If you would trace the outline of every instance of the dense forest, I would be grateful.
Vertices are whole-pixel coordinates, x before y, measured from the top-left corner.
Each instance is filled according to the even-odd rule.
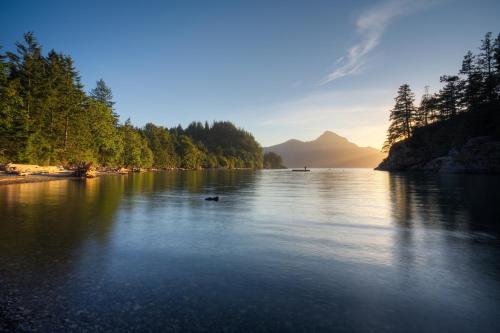
[[[263,158],[263,162],[264,168],[269,169],[282,169],[286,168],[283,163],[282,157],[276,153],[271,151],[267,152],[266,151]]]
[[[394,144],[403,140],[423,142],[423,137],[431,133],[438,133],[441,140],[444,136],[457,138],[455,142],[460,143],[458,139],[478,135],[497,135],[499,130],[498,115],[500,111],[500,33],[494,40],[490,31],[482,40],[477,55],[468,50],[464,57],[458,74],[440,76],[440,82],[444,85],[438,92],[431,94],[427,86],[419,105],[415,106],[415,96],[408,84],[401,85],[398,91],[394,107],[390,112],[390,124],[383,150],[389,151]]]
[[[228,122],[199,123],[194,121],[186,129],[180,126],[169,128],[149,123],[141,128],[134,127],[129,119],[122,124],[114,108],[112,91],[101,78],[90,92],[85,91],[78,72],[71,57],[53,50],[45,54],[33,33],[26,33],[22,42],[17,42],[14,52],[0,52],[0,162],[17,162],[44,165],[62,165],[69,166],[82,163],[90,163],[104,167],[181,168],[192,169],[221,167],[226,168],[263,168],[263,150],[250,133]]]

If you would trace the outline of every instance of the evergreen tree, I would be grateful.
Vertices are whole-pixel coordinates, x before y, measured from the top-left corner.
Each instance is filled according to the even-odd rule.
[[[113,94],[111,88],[106,85],[105,81],[102,78],[96,82],[96,87],[90,91],[90,97],[95,100],[105,105],[109,108],[113,110],[115,103],[113,100]],[[118,124],[119,119],[119,115],[113,111],[113,115],[115,123],[115,125]]]
[[[479,70],[476,65],[476,60],[474,55],[469,50],[464,57],[460,71],[460,74],[464,76],[464,78],[460,83],[460,94],[461,98],[460,104],[462,108],[469,109],[476,105],[480,103],[481,95],[481,91],[482,79],[481,74]]]
[[[140,152],[140,162],[139,166],[142,168],[151,168],[153,164],[154,160],[154,156],[153,153],[150,148],[149,148],[147,139],[141,136],[140,139],[141,139]]]
[[[184,130],[185,134],[192,138],[194,142],[198,143],[201,142],[206,142],[208,138],[209,134],[210,128],[205,127],[201,122],[193,122],[189,124],[189,126]]]
[[[446,119],[454,117],[458,113],[459,109],[460,94],[459,83],[459,77],[455,75],[451,76],[444,75],[440,77],[440,82],[445,83],[439,94],[440,98],[439,106],[440,112],[440,116],[442,119]]]
[[[398,94],[395,100],[395,106],[390,112],[390,125],[389,127],[386,141],[384,145],[384,150],[387,150],[394,143],[400,140],[408,138],[411,136],[413,127],[416,120],[416,109],[414,105],[415,97],[408,84],[402,84],[398,90]]]
[[[128,119],[122,127],[124,149],[123,156],[123,165],[130,168],[140,167],[143,165],[142,160],[144,157],[148,157],[149,154],[144,152],[145,148],[143,143],[143,139],[139,133],[132,125],[130,119]]]
[[[495,98],[495,82],[494,71],[495,67],[494,56],[494,45],[491,39],[492,33],[489,31],[481,42],[480,51],[477,58],[477,64],[481,72],[483,84],[482,85],[482,102],[487,103],[493,101]]]
[[[266,152],[264,155],[264,168],[269,169],[279,169],[284,168],[282,158],[281,156],[273,152]]]
[[[39,151],[43,156],[46,149],[46,144],[39,127],[42,114],[42,104],[45,99],[46,90],[45,81],[45,67],[46,65],[41,53],[41,48],[33,34],[29,32],[24,35],[23,42],[16,43],[16,53],[7,52],[7,56],[9,60],[9,80],[16,81],[17,93],[21,100],[20,107],[17,111],[15,117],[15,121],[18,125],[16,138],[17,142],[17,160],[29,162],[33,161],[33,156],[26,154],[27,150],[35,145],[40,145]]]
[[[431,98],[431,97],[428,91],[429,87],[427,85],[425,88],[425,92],[422,96],[421,103],[420,101],[420,105],[417,109],[416,107],[415,120],[415,127],[419,127],[426,126],[430,123],[431,119],[432,106],[430,102]]]
[[[90,94],[91,98],[92,98],[97,101],[102,103],[110,108],[114,106],[115,102],[113,100],[113,96],[111,88],[108,87],[103,79],[102,78],[96,82],[96,87],[91,90]]]
[[[425,101],[426,107],[428,114],[428,122],[431,123],[435,122],[439,120],[440,120],[440,112],[439,108],[440,104],[440,96],[437,94],[429,94],[429,95]]]
[[[175,142],[172,137],[170,133],[166,128],[152,124],[153,123],[149,123],[145,125],[142,131],[154,156],[153,166],[157,168],[170,168],[174,167],[178,164],[178,160],[177,156],[175,152]]]
[[[202,151],[197,147],[187,135],[182,135],[179,139],[179,145],[178,150],[181,158],[180,165],[182,168],[191,169],[198,169],[202,166],[204,158]]]
[[[18,80],[13,80],[9,78],[10,74],[9,65],[6,61],[6,56],[0,53],[0,162],[19,161],[18,153],[24,149],[25,135],[27,132],[24,121],[25,117],[22,106],[22,100],[18,93],[19,88],[18,84]]]
[[[95,156],[92,151],[91,142],[91,127],[86,116],[85,102],[86,98],[78,73],[75,68],[71,57],[51,51],[46,59],[47,65],[46,98],[43,102],[43,115],[37,127],[41,130],[35,135],[46,143],[47,155],[41,155],[37,145],[28,146],[27,154],[34,163],[76,163],[87,160],[95,162]]]
[[[92,99],[88,99],[86,102],[87,118],[91,130],[93,147],[98,164],[104,166],[115,166],[121,164],[121,157],[124,151],[123,142],[123,138],[119,130],[115,124],[115,118],[111,108],[103,104]]]
[[[495,95],[498,100],[500,97],[500,32],[499,34],[495,40],[494,45],[493,57],[494,62],[495,80]]]
[[[217,156],[214,154],[209,152],[205,152],[204,154],[204,158],[203,165],[202,163],[203,168],[207,168],[211,169],[220,167]]]

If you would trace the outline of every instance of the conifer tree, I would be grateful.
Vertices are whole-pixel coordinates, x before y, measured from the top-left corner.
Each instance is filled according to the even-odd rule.
[[[487,103],[493,101],[495,98],[495,82],[494,71],[495,67],[494,58],[494,44],[491,39],[492,33],[489,31],[481,42],[480,51],[477,58],[477,64],[481,72],[482,78],[482,102]]]
[[[461,96],[460,105],[463,108],[469,109],[478,104],[479,104],[481,97],[481,81],[482,79],[481,74],[476,64],[476,59],[472,52],[468,51],[464,57],[461,68],[459,73],[465,78],[460,82],[459,90],[461,90],[460,95]]]
[[[122,164],[120,160],[123,153],[123,138],[119,130],[115,124],[115,119],[112,110],[105,105],[90,98],[86,102],[87,117],[92,134],[92,141],[98,164],[104,166],[114,166]]]
[[[15,117],[16,124],[19,124],[16,135],[17,145],[17,159],[21,161],[31,162],[34,158],[26,153],[29,148],[35,146],[39,146],[38,154],[45,156],[47,151],[47,145],[42,135],[40,126],[42,115],[42,105],[46,96],[45,75],[45,62],[41,53],[41,48],[36,39],[33,33],[29,32],[24,35],[23,41],[16,43],[16,53],[7,52],[7,56],[9,60],[9,75],[11,80],[16,82],[17,89],[17,94],[20,98],[20,107],[17,111]]]
[[[499,33],[495,40],[494,44],[493,57],[494,62],[495,80],[495,93],[496,99],[500,99],[500,33]]]
[[[264,155],[264,167],[268,169],[277,169],[284,168],[282,158],[281,156],[273,152],[266,152]]]
[[[108,87],[102,78],[96,82],[96,87],[91,90],[90,95],[94,100],[98,101],[111,108],[113,107],[115,103],[113,100],[113,96],[111,88]]]
[[[193,143],[189,136],[183,135],[180,137],[178,150],[181,157],[180,166],[187,169],[197,169],[201,168],[204,158],[202,151]]]
[[[417,127],[426,126],[430,123],[431,119],[431,114],[432,108],[430,101],[431,97],[429,93],[429,87],[427,86],[426,85],[424,95],[423,93],[421,100],[420,105],[417,109],[416,107],[415,122],[415,126]]]
[[[123,160],[123,165],[127,167],[140,167],[141,165],[142,141],[140,136],[133,126],[129,118],[122,127],[122,131],[124,147]]]
[[[448,119],[454,117],[458,113],[459,109],[460,94],[459,83],[459,77],[455,75],[450,76],[446,75],[442,75],[439,82],[445,83],[439,94],[440,98],[439,104],[440,114],[441,119]]]
[[[9,65],[4,54],[0,54],[0,162],[17,161],[19,152],[23,150],[26,139],[25,134],[27,130],[25,126],[22,104],[22,100],[18,93],[18,80],[14,80],[10,79],[10,72]]]
[[[175,144],[171,134],[166,128],[152,124],[153,123],[149,123],[144,126],[142,132],[147,140],[150,148],[153,153],[153,166],[160,168],[169,168],[177,166],[177,157],[175,151]]]
[[[113,108],[115,104],[113,100],[113,94],[111,88],[106,85],[105,81],[102,78],[96,82],[96,87],[90,91],[90,97],[95,100],[105,105],[112,110],[112,113],[114,117],[115,125],[119,123],[119,115],[115,112]]]
[[[384,145],[384,150],[386,150],[396,142],[410,137],[416,120],[416,109],[414,105],[415,96],[408,84],[402,84],[398,90],[398,94],[395,99],[395,106],[390,112],[390,125],[389,127],[386,141]]]

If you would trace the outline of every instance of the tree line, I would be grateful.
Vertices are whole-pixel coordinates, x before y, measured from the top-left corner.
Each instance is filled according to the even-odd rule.
[[[129,119],[120,124],[119,115],[115,112],[112,91],[101,78],[94,88],[86,93],[71,56],[51,50],[46,55],[32,32],[25,34],[22,42],[16,43],[14,52],[0,52],[0,162],[15,162],[45,165],[73,165],[85,162],[105,167],[180,168],[194,169],[203,168],[261,168],[263,164],[262,148],[250,133],[227,121],[208,123],[193,122],[186,129],[180,126],[169,128],[149,123],[142,128],[134,127]]]
[[[468,50],[463,59],[462,65],[458,73],[454,75],[444,75],[439,78],[443,86],[437,93],[430,94],[427,86],[419,104],[415,106],[415,95],[408,84],[404,84],[399,87],[393,108],[390,112],[390,124],[383,150],[388,151],[393,144],[399,141],[410,138],[420,128],[425,127],[433,123],[450,120],[465,112],[473,112],[487,108],[494,109],[492,106],[500,104],[500,34],[494,39],[489,31],[482,40],[477,55]]]
[[[278,154],[274,152],[270,151],[264,154],[263,161],[264,168],[269,169],[282,169],[286,168],[283,163],[282,157]]]

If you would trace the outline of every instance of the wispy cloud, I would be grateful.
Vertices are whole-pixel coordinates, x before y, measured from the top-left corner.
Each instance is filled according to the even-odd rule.
[[[356,33],[358,36],[358,41],[348,49],[345,55],[336,59],[336,69],[319,82],[324,84],[346,76],[360,72],[364,65],[368,54],[378,46],[385,31],[392,21],[398,17],[416,12],[426,8],[440,1],[438,0],[423,0],[419,1],[407,0],[392,0],[379,3],[375,6],[363,11],[356,21]]]

